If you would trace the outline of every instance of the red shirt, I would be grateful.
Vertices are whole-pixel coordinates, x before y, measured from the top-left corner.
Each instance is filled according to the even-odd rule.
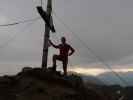
[[[67,44],[60,44],[59,47],[60,51],[60,55],[66,57],[68,56],[70,48],[71,48],[71,46]]]

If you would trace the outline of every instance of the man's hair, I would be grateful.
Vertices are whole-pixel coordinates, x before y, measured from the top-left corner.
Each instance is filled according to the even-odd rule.
[[[65,37],[61,37],[61,41],[62,40],[66,41],[66,38]]]

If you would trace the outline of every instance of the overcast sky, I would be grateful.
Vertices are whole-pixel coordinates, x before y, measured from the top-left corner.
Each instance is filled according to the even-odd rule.
[[[126,67],[131,64],[132,66],[133,58],[133,15],[132,10],[133,12],[133,5],[132,7],[133,1],[131,0],[53,0],[53,5],[54,11],[58,17],[59,17],[70,27],[72,31],[80,37],[88,46],[93,52],[88,51],[82,43],[67,29],[63,25],[55,16],[53,16],[56,30],[58,32],[54,34],[51,33],[51,40],[55,42],[55,43],[59,43],[60,37],[65,35],[71,45],[76,49],[76,53],[70,59],[70,65],[83,65],[90,64],[98,62],[97,61],[94,55],[98,56],[101,59],[105,62],[113,66],[117,64],[122,65]],[[31,22],[14,26],[6,27],[0,27],[0,64],[10,64],[14,65],[21,64],[30,65],[30,64],[39,66],[41,63],[42,46],[43,44],[44,24],[43,20],[39,20],[34,22]],[[0,0],[0,24],[10,23],[27,19],[37,18],[39,15],[36,10],[36,6],[40,4],[40,0]],[[57,53],[54,48],[50,48],[50,52],[49,63],[52,58],[53,53]],[[16,70],[16,67],[11,67],[3,65],[7,72],[12,68],[12,71]],[[44,10],[46,7],[46,1],[48,0],[43,0]]]

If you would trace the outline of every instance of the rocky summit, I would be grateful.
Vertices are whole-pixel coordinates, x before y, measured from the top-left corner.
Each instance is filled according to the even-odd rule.
[[[43,70],[39,68],[35,68],[25,67],[21,72],[16,75],[12,76],[5,75],[0,77],[0,100],[109,100],[99,92],[97,92],[93,89],[89,88],[86,87],[80,76],[76,75],[72,75],[64,76],[59,72],[53,72],[51,69]]]

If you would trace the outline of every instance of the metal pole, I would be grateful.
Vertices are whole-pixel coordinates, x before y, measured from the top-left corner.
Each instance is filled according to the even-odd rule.
[[[43,51],[42,60],[42,67],[43,69],[47,69],[47,65],[48,55],[48,43],[50,35],[50,30],[48,26],[46,25],[48,24],[45,24],[45,28],[44,39]],[[52,0],[48,0],[47,3],[47,9],[48,19],[50,23],[50,19],[52,10]]]

